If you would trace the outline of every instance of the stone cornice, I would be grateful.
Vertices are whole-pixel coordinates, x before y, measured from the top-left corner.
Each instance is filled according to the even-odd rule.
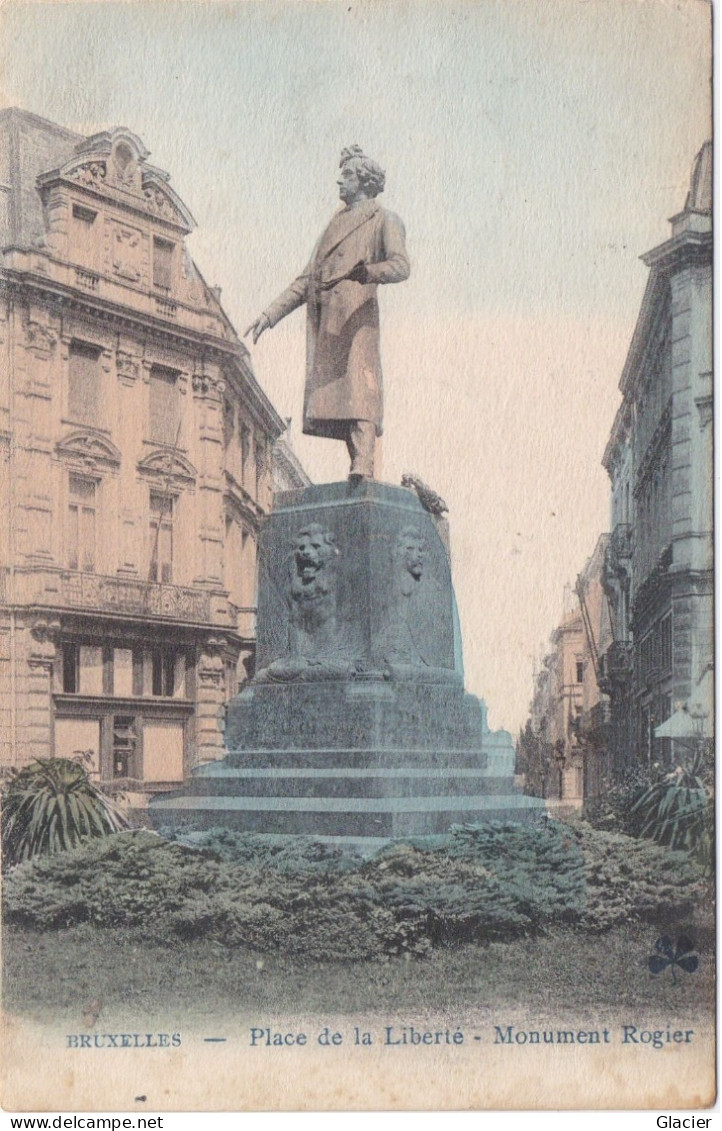
[[[631,441],[631,404],[626,398],[618,408],[612,427],[611,433],[602,458],[602,465],[613,480],[617,465],[621,458],[623,446]]]
[[[711,263],[713,246],[712,231],[685,230],[640,257],[647,266],[671,274],[691,264]]]
[[[224,499],[227,505],[256,532],[258,531],[262,520],[265,516],[265,512],[235,479],[227,469],[224,473],[225,486],[224,491]]]
[[[5,267],[0,272],[0,287],[5,287],[13,296],[32,297],[38,302],[57,307],[63,310],[73,309],[104,323],[133,330],[167,343],[179,344],[186,348],[191,345],[200,352],[213,353],[220,360],[225,357],[233,357],[237,348],[233,343],[206,332],[201,332],[182,324],[170,324],[155,317],[149,313],[72,288],[34,272],[19,271]]]
[[[639,314],[620,380],[619,387],[624,397],[632,396],[635,383],[651,350],[659,344],[657,340],[659,328],[664,322],[662,315],[669,298],[669,289],[667,277],[662,272],[652,271],[648,279]]]
[[[671,433],[672,405],[673,397],[670,395],[653,433],[639,462],[634,478],[634,484],[633,495],[637,498],[646,482],[658,463],[664,448],[668,442]]]
[[[32,297],[40,303],[63,310],[73,310],[117,328],[140,334],[163,344],[179,347],[185,350],[189,348],[224,367],[228,375],[235,383],[251,414],[273,441],[285,430],[286,424],[263,391],[251,369],[246,348],[237,337],[226,338],[198,330],[181,323],[171,324],[149,313],[68,286],[36,271],[19,270],[7,266],[0,269],[0,288],[5,288],[13,295],[28,299]]]
[[[673,237],[641,257],[642,261],[651,268],[638,319],[620,381],[620,388],[624,394],[632,384],[649,348],[649,342],[660,314],[660,307],[667,297],[670,277],[693,265],[711,264],[713,244],[712,232],[688,230]]]

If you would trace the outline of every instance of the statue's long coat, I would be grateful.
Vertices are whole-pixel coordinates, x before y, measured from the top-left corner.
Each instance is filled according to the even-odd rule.
[[[405,245],[405,230],[400,218],[382,208],[373,198],[338,211],[321,237],[305,270],[264,312],[272,326],[301,304],[307,303],[307,358],[303,432],[319,436],[346,438],[349,421],[371,420],[381,436],[383,410],[377,284],[404,281],[411,271]],[[369,282],[363,285],[346,279],[333,284],[361,260],[367,265]]]

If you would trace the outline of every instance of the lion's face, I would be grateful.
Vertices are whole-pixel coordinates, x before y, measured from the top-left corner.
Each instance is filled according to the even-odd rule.
[[[314,524],[299,532],[294,542],[294,554],[297,576],[305,583],[312,582],[325,567],[337,551],[333,541],[333,536],[329,531],[325,531],[319,524]]]
[[[401,532],[397,542],[397,551],[398,559],[415,580],[419,580],[423,573],[426,554],[425,544],[422,536],[416,530],[408,529]]]

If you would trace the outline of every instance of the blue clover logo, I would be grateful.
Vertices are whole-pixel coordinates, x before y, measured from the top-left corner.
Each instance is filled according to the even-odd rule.
[[[669,967],[672,977],[673,983],[677,985],[676,967],[689,974],[697,970],[699,963],[698,955],[694,951],[694,944],[688,937],[680,935],[674,945],[669,936],[664,936],[658,939],[655,944],[655,953],[648,957],[648,966],[650,971],[654,976],[661,973]]]

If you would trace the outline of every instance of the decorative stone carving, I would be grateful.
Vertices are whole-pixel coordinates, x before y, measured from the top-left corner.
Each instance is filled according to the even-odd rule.
[[[56,335],[47,327],[41,323],[30,319],[26,324],[25,330],[26,344],[27,348],[31,350],[39,356],[48,357],[55,346],[57,341]]]
[[[176,450],[159,449],[153,452],[138,463],[138,471],[154,477],[161,477],[179,486],[186,486],[197,479],[197,471],[188,459]]]
[[[333,532],[317,523],[311,523],[298,532],[294,540],[287,598],[290,602],[289,656],[275,661],[255,677],[258,682],[280,682],[309,679],[339,678],[350,674],[350,661],[343,653],[336,616],[336,587],[335,560],[339,554]]]
[[[415,526],[408,525],[401,530],[391,550],[392,587],[390,600],[386,610],[386,622],[375,643],[375,651],[381,661],[387,664],[399,664],[425,666],[426,662],[422,655],[409,622],[411,605],[422,595],[422,583],[426,554],[426,547],[423,535]]]
[[[62,603],[76,608],[105,609],[113,612],[136,613],[146,616],[163,616],[184,621],[205,622],[210,621],[210,604],[208,595],[205,591],[166,584],[133,580],[111,576],[73,572],[62,574]]]
[[[68,434],[57,443],[56,450],[58,454],[73,463],[81,463],[86,470],[101,470],[105,468],[119,468],[121,460],[121,454],[119,449],[106,437],[87,430],[77,430]]]
[[[60,619],[52,617],[37,617],[30,627],[30,633],[34,643],[28,659],[30,669],[39,669],[50,675],[52,671],[56,656],[56,645],[61,626]]]
[[[164,191],[155,185],[144,187],[143,192],[149,210],[156,215],[173,222],[185,226],[185,220],[179,211],[174,205]]]
[[[203,644],[202,650],[197,670],[199,682],[203,687],[220,688],[223,684],[225,677],[224,652],[228,641],[222,637],[209,637]]]
[[[103,161],[92,161],[82,165],[66,174],[68,178],[84,185],[91,187],[103,187],[106,179],[107,172],[106,163]]]
[[[117,225],[114,230],[112,265],[114,273],[136,283],[141,277],[142,257],[143,249],[141,231],[130,227]]]
[[[112,157],[112,181],[120,187],[130,190],[138,189],[138,160],[130,145],[124,140],[119,140],[114,147]]]
[[[116,355],[116,370],[119,378],[125,385],[132,386],[140,375],[140,364],[139,360],[129,353],[119,350]]]
[[[31,626],[30,631],[32,636],[35,641],[42,644],[51,643],[54,645],[57,640],[61,627],[61,622],[58,618],[46,617],[38,617]]]
[[[220,397],[225,390],[226,386],[225,381],[221,378],[217,378],[202,374],[192,374],[191,380],[193,391],[197,396],[209,396]]]

